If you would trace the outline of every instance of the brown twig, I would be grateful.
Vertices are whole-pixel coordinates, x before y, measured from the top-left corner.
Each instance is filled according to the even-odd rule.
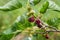
[[[50,31],[47,30],[46,32],[60,32],[60,30],[48,30]]]

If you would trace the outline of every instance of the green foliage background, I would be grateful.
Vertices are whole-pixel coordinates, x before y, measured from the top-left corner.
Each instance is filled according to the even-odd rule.
[[[6,29],[11,25],[12,25],[16,18],[20,15],[24,13],[25,13],[27,8],[26,7],[22,7],[22,8],[15,10],[6,12],[2,11],[0,11],[0,32],[4,31]],[[59,30],[60,28],[60,12],[53,11],[50,9],[49,8],[43,16],[42,19],[43,21],[48,23],[49,25],[56,26]],[[40,3],[33,7],[34,9],[39,11],[40,8],[44,1],[45,3],[45,0],[42,0]],[[2,6],[11,0],[0,0],[0,6]],[[60,0],[53,0],[56,4],[60,6]],[[60,40],[59,38],[56,40]],[[52,20],[52,21],[51,22],[51,20]],[[50,23],[49,24],[49,22],[50,22]],[[59,37],[60,37],[60,36],[59,35]],[[1,40],[1,39],[0,38],[0,40]],[[43,39],[42,38],[42,40],[43,40]]]

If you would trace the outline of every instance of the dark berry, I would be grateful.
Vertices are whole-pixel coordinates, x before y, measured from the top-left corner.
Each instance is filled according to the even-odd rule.
[[[40,20],[38,19],[34,22],[39,25],[40,24]]]
[[[45,36],[46,39],[49,39],[49,35],[47,33]]]
[[[27,20],[30,22],[34,22],[35,19],[34,16],[31,17]]]
[[[37,27],[41,28],[43,26],[41,24],[37,24]]]
[[[35,23],[37,26],[37,27],[41,28],[43,26],[40,24],[41,22],[38,18],[35,22]]]

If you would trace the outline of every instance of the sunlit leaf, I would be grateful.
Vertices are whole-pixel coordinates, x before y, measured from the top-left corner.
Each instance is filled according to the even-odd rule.
[[[23,4],[22,1],[23,1],[26,6],[27,0],[26,1],[20,0],[21,1],[17,0],[12,0],[10,1],[6,4],[2,6],[0,6],[0,10],[7,11],[15,10],[16,9],[21,8]]]
[[[60,12],[60,6],[53,1],[49,0],[48,0],[49,4],[49,9],[51,9],[55,11]]]

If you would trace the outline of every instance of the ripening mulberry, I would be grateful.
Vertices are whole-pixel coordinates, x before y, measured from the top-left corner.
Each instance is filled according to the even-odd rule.
[[[38,18],[35,22],[35,23],[37,26],[37,27],[41,28],[42,27],[41,22]]]
[[[31,17],[27,20],[30,22],[34,22],[35,19],[34,16]]]
[[[35,22],[36,24],[40,24],[41,23],[39,19],[38,18]]]

